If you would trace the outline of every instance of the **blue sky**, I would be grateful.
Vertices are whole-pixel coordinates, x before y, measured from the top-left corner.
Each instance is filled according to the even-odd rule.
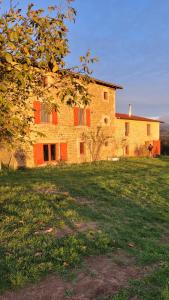
[[[85,53],[87,49],[91,49],[93,55],[99,58],[99,62],[93,65],[93,75],[97,78],[117,83],[124,86],[124,90],[117,93],[117,110],[121,112],[126,112],[128,108],[128,104],[132,102],[133,108],[133,113],[155,117],[169,115],[169,0],[104,0],[76,0],[74,5],[77,10],[77,16],[76,23],[70,25],[70,33],[69,33],[71,53],[68,59],[69,64],[74,65],[78,63],[79,56]],[[59,2],[53,0],[44,1],[36,0],[31,1],[42,7]],[[5,9],[9,2],[8,0],[3,0],[3,6]],[[21,6],[25,6],[29,1],[21,1]]]

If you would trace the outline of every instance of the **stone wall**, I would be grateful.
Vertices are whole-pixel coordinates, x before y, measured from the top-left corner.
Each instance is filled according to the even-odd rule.
[[[116,119],[115,123],[116,125],[116,130],[115,134],[116,146],[115,144],[117,156],[143,156],[148,155],[147,146],[145,146],[149,143],[152,143],[153,145],[153,141],[156,141],[160,139],[159,132],[160,122],[143,121],[123,119]],[[128,122],[129,124],[129,135],[125,137],[125,123]],[[151,128],[151,134],[147,136],[147,124],[150,124]],[[128,150],[129,152],[127,155],[125,152],[125,147],[128,146]]]
[[[47,123],[45,124],[36,124],[32,125],[31,137],[32,145],[28,144],[12,153],[6,150],[0,151],[0,158],[4,163],[9,165],[14,168],[26,166],[27,167],[32,167],[39,166],[35,163],[34,154],[34,144],[57,144],[57,157],[60,158],[59,147],[60,143],[67,143],[67,153],[68,151],[67,163],[79,163],[92,161],[92,156],[89,147],[89,142],[90,138],[84,143],[84,154],[80,154],[80,142],[84,141],[83,136],[85,135],[89,137],[97,133],[98,127],[101,134],[105,138],[101,145],[97,159],[102,160],[106,160],[112,157],[119,156],[139,156],[147,155],[146,143],[149,143],[159,139],[159,122],[149,122],[133,120],[117,119],[115,117],[115,106],[116,89],[112,87],[108,87],[98,83],[91,83],[89,86],[89,92],[93,95],[90,107],[91,124],[89,128],[87,125],[79,126],[74,126],[74,109],[65,105],[60,104],[58,115],[58,124]],[[129,136],[125,137],[125,122],[130,123],[130,129]],[[147,124],[151,124],[151,135],[147,137]],[[104,92],[107,92],[107,99],[104,99]],[[36,130],[42,135],[36,135]],[[58,164],[58,160],[57,162],[52,162],[52,164]],[[96,146],[99,139],[96,138]],[[53,89],[53,93],[55,97],[55,92]],[[126,145],[128,148],[126,154]],[[48,165],[47,161],[44,165]]]
[[[42,144],[67,143],[68,151],[68,163],[76,163],[87,162],[92,160],[88,145],[85,142],[85,152],[82,156],[80,153],[80,144],[83,140],[83,133],[87,133],[90,137],[90,132],[96,132],[99,125],[104,135],[109,137],[109,142],[102,145],[99,155],[100,159],[104,160],[111,156],[112,156],[113,146],[112,142],[110,137],[114,137],[115,123],[115,89],[98,84],[92,82],[89,87],[89,92],[93,95],[92,100],[90,105],[91,121],[91,126],[89,127],[85,125],[83,126],[74,126],[74,109],[62,104],[61,103],[58,115],[58,125],[48,124],[38,124],[33,126],[33,129],[38,131],[44,134],[44,137],[35,137],[32,133],[32,139],[35,144]],[[34,147],[30,147],[30,150],[27,149],[27,160],[26,165],[29,167],[34,167],[33,148]],[[104,101],[104,94],[105,90],[108,94],[108,99]]]

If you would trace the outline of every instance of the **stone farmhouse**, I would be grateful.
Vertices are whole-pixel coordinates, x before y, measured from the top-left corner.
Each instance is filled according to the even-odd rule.
[[[110,160],[115,157],[148,156],[147,146],[151,143],[153,146],[153,155],[156,156],[160,154],[160,141],[159,130],[160,124],[159,120],[150,119],[132,115],[131,106],[128,114],[121,114],[116,112],[116,91],[123,88],[121,86],[96,79],[89,84],[89,91],[93,96],[90,106],[86,107],[71,107],[61,104],[59,111],[47,112],[42,102],[36,98],[33,102],[34,112],[34,123],[32,132],[36,130],[43,134],[36,136],[32,133],[32,145],[28,145],[23,149],[16,150],[12,153],[4,149],[0,154],[0,160],[12,168],[16,168],[25,166],[30,168],[48,165],[53,165],[63,163],[80,163],[89,162],[95,160]]]

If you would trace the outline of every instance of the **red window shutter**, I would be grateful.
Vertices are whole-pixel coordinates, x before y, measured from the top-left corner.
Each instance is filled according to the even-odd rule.
[[[91,117],[90,108],[87,108],[86,111],[86,124],[89,128],[91,125]]]
[[[40,117],[41,109],[41,105],[40,101],[34,101],[34,111],[35,109],[34,114],[34,120],[35,124],[40,124],[41,120],[41,115]]]
[[[161,145],[160,140],[155,140],[157,141],[153,141],[153,154],[156,155],[160,155],[161,153]]]
[[[79,124],[79,116],[78,118],[79,114],[79,109],[80,108],[76,107],[74,109],[74,126],[78,126]]]
[[[58,115],[56,110],[53,110],[52,113],[52,123],[56,125],[58,124]]]
[[[44,163],[43,154],[43,144],[35,144],[34,147],[34,161],[35,165],[40,165]]]
[[[67,159],[67,143],[60,143],[60,160],[65,161],[67,161],[68,157]]]

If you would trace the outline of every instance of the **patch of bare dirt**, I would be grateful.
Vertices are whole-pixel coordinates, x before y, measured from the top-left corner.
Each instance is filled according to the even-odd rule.
[[[74,300],[95,300],[99,297],[109,296],[115,294],[120,289],[127,286],[130,279],[139,279],[144,277],[149,274],[153,271],[153,267],[142,268],[137,266],[133,257],[127,255],[123,252],[120,251],[112,258],[105,256],[97,256],[89,257],[85,262],[83,269],[76,272],[76,280],[72,282],[65,281],[61,279],[57,276],[51,276],[37,284],[24,288],[17,292],[9,292],[0,297],[0,300],[67,300],[65,299]]]
[[[52,228],[47,228],[43,230],[35,231],[34,234],[37,235],[48,234],[53,233],[55,234],[57,238],[61,238],[66,236],[69,235],[73,235],[79,232],[83,232],[90,231],[90,230],[95,231],[98,227],[97,223],[95,222],[79,222],[72,224],[75,226],[72,228],[67,225],[65,225],[61,228],[56,228],[58,229]]]
[[[70,288],[71,287],[71,283],[64,282],[63,280],[59,278],[54,276],[49,277],[38,284],[29,286],[29,287],[24,288],[17,292],[9,292],[0,297],[0,300],[57,300],[66,299],[64,298],[65,292],[65,290]]]
[[[62,229],[57,229],[56,233],[56,237],[59,238],[61,238],[67,235],[72,235],[79,232],[85,232],[91,230],[95,230],[99,227],[98,226],[96,222],[78,222],[80,223],[75,223],[74,226],[75,226],[74,228],[70,228],[70,227],[65,225]]]

